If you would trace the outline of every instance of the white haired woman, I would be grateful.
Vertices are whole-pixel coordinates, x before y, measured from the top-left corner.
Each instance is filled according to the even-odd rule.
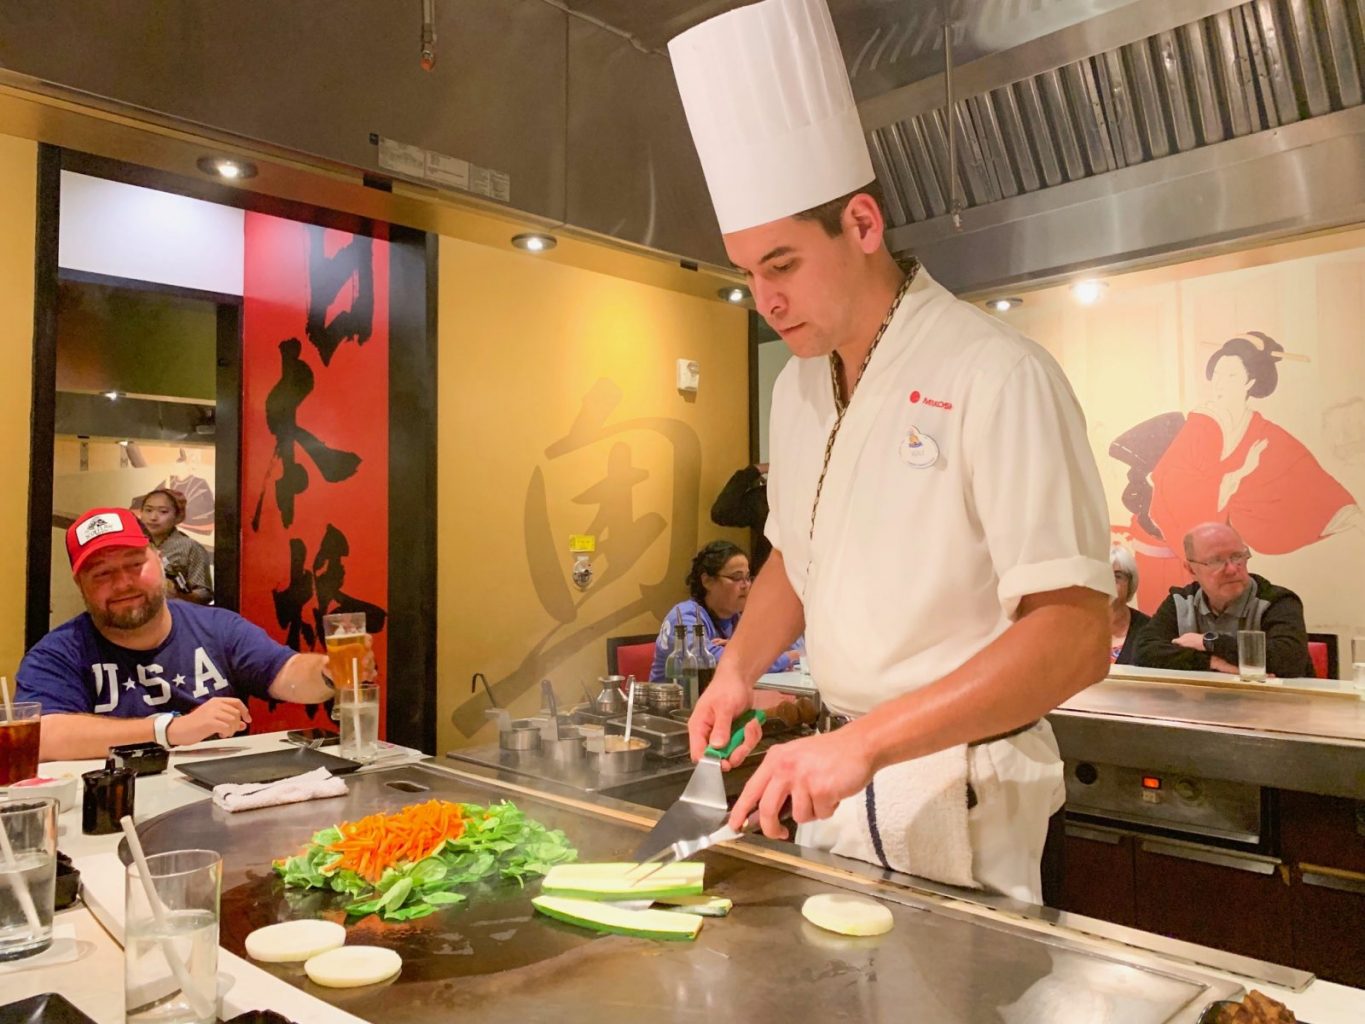
[[[1117,593],[1110,605],[1111,631],[1111,663],[1130,665],[1135,664],[1136,638],[1141,629],[1151,618],[1128,603],[1138,588],[1138,570],[1132,552],[1125,547],[1116,544],[1111,546],[1110,559]]]

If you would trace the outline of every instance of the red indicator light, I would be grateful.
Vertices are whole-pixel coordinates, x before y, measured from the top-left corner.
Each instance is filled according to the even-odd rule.
[[[1143,776],[1141,782],[1143,788],[1150,790],[1160,790],[1162,787],[1162,782],[1159,777],[1149,776]]]

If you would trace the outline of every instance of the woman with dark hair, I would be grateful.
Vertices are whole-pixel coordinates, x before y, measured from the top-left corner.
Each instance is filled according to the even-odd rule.
[[[673,645],[675,627],[682,623],[690,635],[695,624],[700,623],[708,646],[713,656],[718,659],[737,625],[752,583],[747,554],[738,546],[726,540],[716,540],[706,545],[695,555],[686,581],[691,595],[689,599],[674,606],[666,616],[658,634],[650,676],[651,681],[664,680],[664,664]],[[781,672],[794,668],[801,655],[799,639],[797,647],[780,656],[768,671]]]
[[[1249,402],[1275,393],[1283,345],[1262,332],[1250,332],[1225,341],[1205,364],[1205,377],[1210,387],[1208,399],[1190,413],[1151,472],[1152,490],[1149,517],[1161,535],[1148,539],[1136,533],[1133,539],[1141,581],[1138,606],[1154,610],[1172,588],[1189,583],[1179,549],[1181,539],[1197,524],[1213,521],[1232,525],[1254,551],[1271,555],[1293,551],[1357,524],[1360,510],[1351,494],[1321,466],[1311,452],[1289,432],[1264,418]]]
[[[186,514],[186,498],[178,491],[163,487],[154,489],[142,497],[140,504],[140,518],[154,546],[160,554],[165,573],[167,595],[207,606],[213,601],[210,573],[210,558],[203,546],[178,529]]]

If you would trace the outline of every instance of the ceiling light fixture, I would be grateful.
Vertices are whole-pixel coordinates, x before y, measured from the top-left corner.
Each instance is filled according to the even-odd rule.
[[[728,302],[734,304],[742,304],[748,300],[750,296],[748,290],[740,286],[730,286],[719,289],[717,293],[719,297]]]
[[[1071,287],[1073,297],[1081,304],[1087,306],[1092,305],[1099,301],[1107,287],[1105,282],[1095,279],[1085,279],[1074,283]]]
[[[231,180],[242,180],[256,176],[257,172],[256,166],[250,162],[228,158],[204,156],[197,161],[198,168],[203,172],[211,176]]]
[[[115,401],[122,397],[122,393],[116,390],[112,390],[108,391],[102,392],[102,396],[111,401]]]
[[[1022,305],[1024,300],[1018,297],[1006,297],[989,300],[985,303],[986,307],[996,312],[1002,313]]]
[[[554,248],[557,244],[557,240],[554,236],[536,233],[522,233],[513,237],[511,241],[514,246],[522,250],[534,253],[544,252]]]

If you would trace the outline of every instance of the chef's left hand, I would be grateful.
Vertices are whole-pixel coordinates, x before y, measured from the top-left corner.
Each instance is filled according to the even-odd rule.
[[[830,817],[840,801],[864,788],[873,775],[873,766],[867,749],[853,729],[845,729],[782,743],[770,748],[759,767],[746,785],[731,812],[729,822],[732,828],[742,829],[748,818],[756,811],[763,834],[774,839],[788,839],[787,830],[778,822],[783,808],[790,799],[792,819],[801,824]]]

